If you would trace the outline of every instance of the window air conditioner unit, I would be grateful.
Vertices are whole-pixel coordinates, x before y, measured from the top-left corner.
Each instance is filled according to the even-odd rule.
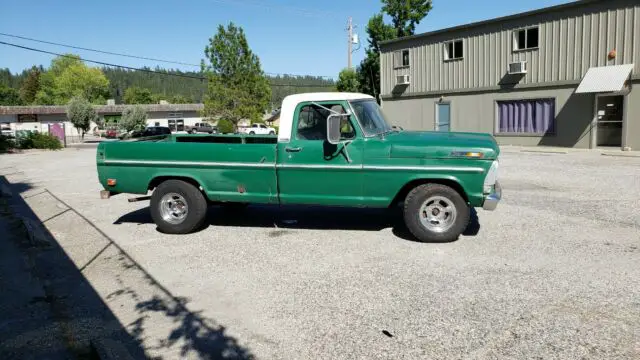
[[[396,81],[397,85],[406,85],[410,84],[410,80],[409,75],[397,75],[397,77]]]
[[[509,63],[508,74],[526,74],[527,72],[526,61],[521,61],[517,62]]]

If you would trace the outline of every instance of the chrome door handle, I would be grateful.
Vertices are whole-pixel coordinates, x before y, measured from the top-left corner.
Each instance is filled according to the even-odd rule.
[[[287,152],[299,152],[303,149],[300,147],[296,147],[294,148],[290,147],[286,147],[285,150]]]

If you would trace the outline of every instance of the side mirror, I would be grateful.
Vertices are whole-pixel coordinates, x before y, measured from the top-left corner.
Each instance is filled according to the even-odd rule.
[[[341,120],[345,117],[349,116],[349,114],[333,114],[327,117],[327,141],[331,144],[339,144],[341,141]]]

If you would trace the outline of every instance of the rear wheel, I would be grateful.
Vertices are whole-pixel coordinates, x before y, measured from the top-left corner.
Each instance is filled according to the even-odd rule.
[[[410,232],[421,242],[448,242],[455,241],[468,225],[470,216],[470,209],[466,202],[456,190],[448,186],[440,184],[423,184],[410,191],[405,200],[404,207],[404,221]]]
[[[255,132],[254,131],[250,131],[249,134],[251,135],[255,135]]]
[[[274,131],[270,131],[269,134],[270,135],[275,135],[275,132]]]
[[[150,203],[150,209],[152,218],[161,232],[172,234],[185,234],[190,233],[201,227],[205,220],[208,204],[203,194],[192,184],[179,180],[168,180],[161,183],[153,192]]]

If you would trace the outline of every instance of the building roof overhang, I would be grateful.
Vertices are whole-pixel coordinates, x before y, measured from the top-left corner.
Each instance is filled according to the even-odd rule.
[[[631,73],[634,67],[634,64],[626,64],[622,65],[618,65],[595,67],[589,68],[575,91],[577,93],[596,93],[619,92],[623,91],[628,84],[631,77]]]

